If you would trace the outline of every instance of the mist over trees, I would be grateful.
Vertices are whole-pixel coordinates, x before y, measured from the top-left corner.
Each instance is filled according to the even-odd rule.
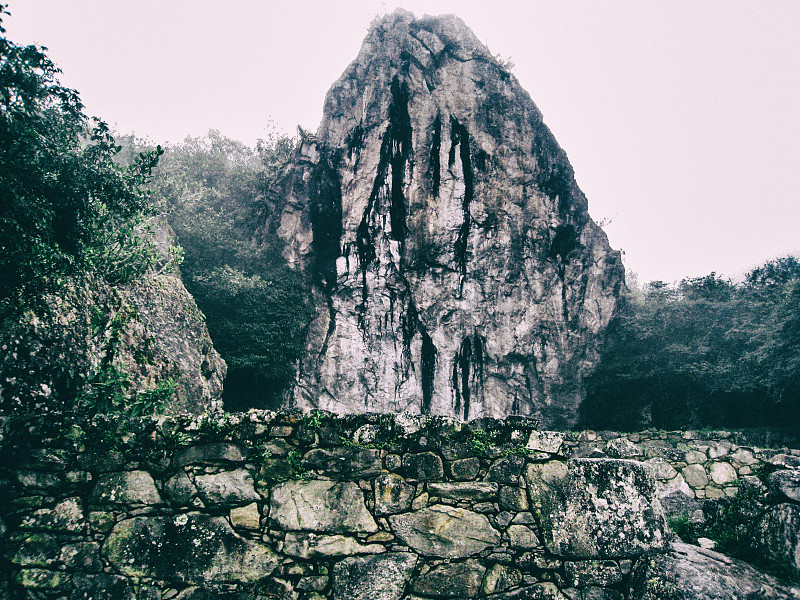
[[[788,256],[767,263],[751,271],[740,284],[711,273],[705,277],[686,279],[671,285],[656,280],[640,289],[635,287],[625,296],[620,313],[610,328],[609,343],[600,365],[588,383],[589,394],[584,407],[583,424],[595,428],[633,430],[653,425],[660,428],[788,426],[800,424],[800,263],[796,257]]]
[[[246,410],[250,408],[276,408],[284,391],[294,378],[294,369],[303,347],[303,328],[310,319],[306,291],[298,274],[287,267],[282,257],[280,240],[261,231],[275,210],[276,201],[274,189],[282,168],[294,149],[295,140],[281,135],[260,141],[255,150],[211,130],[204,138],[187,138],[183,143],[168,145],[155,173],[154,194],[162,206],[184,252],[181,272],[185,284],[204,314],[215,346],[229,366],[224,391],[224,402],[227,410]]]

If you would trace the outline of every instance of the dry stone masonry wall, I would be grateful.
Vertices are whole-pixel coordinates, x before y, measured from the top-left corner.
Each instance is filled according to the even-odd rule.
[[[535,422],[522,417],[461,423],[446,419],[377,415],[337,418],[328,413],[276,413],[252,411],[248,414],[110,421],[101,419],[65,430],[59,423],[7,423],[3,432],[0,515],[3,578],[0,597],[49,599],[180,600],[230,599],[373,600],[484,598],[492,600],[664,598],[652,582],[672,579],[676,561],[687,560],[701,571],[715,566],[731,576],[734,561],[703,549],[701,555],[674,545],[659,499],[688,465],[703,465],[711,482],[716,465],[730,465],[743,478],[765,460],[797,466],[797,453],[758,450],[721,436],[650,432],[625,437],[606,433],[561,433],[534,430]],[[797,471],[787,468],[774,484],[795,501],[775,519],[790,517],[797,508]],[[742,563],[735,575],[781,599],[792,596]],[[721,494],[737,486],[732,480],[717,482]],[[704,453],[705,460],[687,461],[690,452]]]

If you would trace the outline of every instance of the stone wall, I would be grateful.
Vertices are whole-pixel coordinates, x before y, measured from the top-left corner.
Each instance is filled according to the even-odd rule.
[[[663,555],[672,538],[657,496],[675,488],[698,495],[732,494],[737,486],[728,469],[740,476],[775,454],[743,445],[733,435],[649,432],[624,436],[597,432],[563,433],[538,431],[530,419],[485,420],[464,424],[442,419],[364,415],[336,418],[326,413],[252,412],[246,414],[130,420],[99,419],[79,426],[48,422],[3,424],[0,440],[0,498],[1,598],[84,598],[124,600],[290,599],[311,600],[463,598],[512,599],[620,599],[626,596],[632,571],[642,555]],[[701,485],[700,468],[711,483]]]

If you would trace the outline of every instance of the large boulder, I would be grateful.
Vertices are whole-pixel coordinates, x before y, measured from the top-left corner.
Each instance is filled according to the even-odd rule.
[[[583,382],[597,364],[604,331],[615,312],[623,276],[620,256],[588,214],[586,198],[578,187],[566,155],[542,121],[542,115],[515,78],[456,16],[417,18],[400,9],[382,19],[369,32],[358,55],[327,94],[322,122],[315,136],[305,134],[283,183],[284,208],[278,221],[264,227],[286,241],[285,256],[291,266],[304,272],[313,286],[317,314],[309,328],[293,400],[295,406],[345,412],[427,412],[464,419],[515,414],[538,416],[546,427],[574,425],[585,392]]]
[[[75,398],[85,396],[91,399],[80,409],[105,411],[148,410],[164,413],[199,413],[221,407],[222,386],[227,367],[213,346],[202,314],[176,271],[165,268],[151,271],[124,284],[114,286],[95,277],[72,281],[55,296],[47,298],[48,310],[40,314],[26,313],[15,323],[0,323],[0,345],[8,349],[0,357],[0,411],[26,413],[69,412],[75,409]],[[155,245],[164,261],[173,235],[167,225],[163,224],[154,231]]]
[[[751,542],[754,550],[775,563],[782,565],[794,573],[796,577],[800,577],[800,505],[792,504],[779,504],[769,508],[752,528],[753,535]]]
[[[656,485],[645,465],[630,459],[576,459],[560,467],[531,465],[528,472],[528,484],[533,507],[542,526],[545,545],[552,554],[563,557],[588,559],[636,557],[650,550],[664,550],[667,546],[670,534],[658,497]]]
[[[649,554],[638,560],[632,573],[629,599],[634,600],[786,600],[800,597],[780,584],[773,578],[758,571],[746,563],[732,559],[713,551],[681,543],[674,543],[669,552],[664,554]]]
[[[278,558],[272,550],[265,545],[245,539],[236,534],[224,517],[212,517],[198,513],[187,513],[169,517],[136,517],[118,522],[111,531],[102,548],[104,556],[117,572],[130,577],[147,577],[184,584],[233,581],[256,583],[268,577],[278,564]]]

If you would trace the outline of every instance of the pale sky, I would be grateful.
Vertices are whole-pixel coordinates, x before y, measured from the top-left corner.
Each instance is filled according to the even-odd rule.
[[[569,157],[594,219],[603,222],[613,247],[624,250],[626,266],[644,281],[659,279],[670,281],[715,272],[734,277],[765,261],[800,249],[800,1],[736,0],[457,0],[408,0],[400,5],[418,15],[456,13],[492,51],[515,62],[513,72],[543,113],[545,121]],[[313,132],[319,123],[325,93],[357,53],[372,18],[398,7],[394,0],[298,0],[278,2],[266,0],[136,0],[10,0],[5,34],[16,43],[36,43],[49,47],[49,55],[63,71],[61,82],[79,91],[89,113],[100,117],[124,133],[132,132],[158,143],[202,135],[211,128],[249,144],[267,135],[271,123],[291,134],[297,124]]]

